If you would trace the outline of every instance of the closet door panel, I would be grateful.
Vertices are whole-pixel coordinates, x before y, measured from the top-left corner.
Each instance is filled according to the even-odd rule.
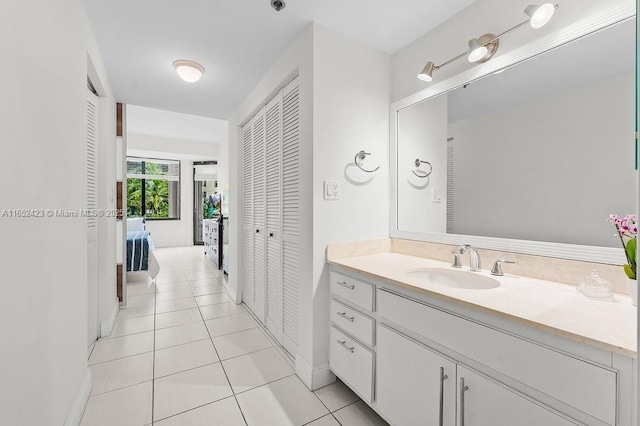
[[[267,235],[267,297],[266,326],[280,344],[282,344],[283,324],[283,313],[282,246],[281,242],[282,224],[282,198],[281,194],[282,186],[282,154],[281,150],[282,144],[282,99],[280,93],[266,106],[266,221]]]
[[[282,228],[283,264],[283,346],[290,353],[295,355],[297,351],[298,337],[298,316],[300,272],[300,143],[299,114],[299,90],[297,78],[284,89],[282,95],[282,133],[283,137],[282,148]]]
[[[254,234],[255,230],[253,220],[253,149],[252,120],[242,128],[242,148],[243,152],[242,187],[242,206],[243,211],[242,236],[243,261],[241,266],[243,287],[242,299],[249,309],[254,310]]]
[[[266,183],[265,144],[265,114],[264,109],[256,115],[253,126],[253,207],[255,232],[254,237],[254,307],[253,311],[258,318],[263,324],[265,323],[266,309],[266,223],[265,217],[266,209]]]

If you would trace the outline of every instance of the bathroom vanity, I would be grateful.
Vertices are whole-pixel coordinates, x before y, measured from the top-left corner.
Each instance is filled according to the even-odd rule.
[[[452,269],[448,263],[392,252],[370,254],[331,259],[331,311],[330,368],[337,376],[392,425],[573,425],[631,425],[635,414],[633,380],[636,352],[635,309],[627,296],[617,295],[614,303],[592,301],[578,294],[574,286],[507,274],[502,277],[492,277],[486,270],[476,273]]]

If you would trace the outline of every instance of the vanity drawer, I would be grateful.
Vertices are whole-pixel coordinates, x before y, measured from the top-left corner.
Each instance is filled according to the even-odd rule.
[[[495,329],[381,289],[377,296],[378,315],[400,326],[406,328],[513,379],[611,425],[615,425],[617,401],[617,372],[612,370]]]
[[[372,352],[340,331],[334,326],[331,327],[330,348],[330,366],[332,371],[338,376],[367,403],[371,404],[373,397],[373,379],[374,357]]]
[[[331,275],[331,292],[347,301],[367,310],[368,311],[373,311],[374,288],[371,284],[363,282],[345,275],[333,272]]]
[[[374,335],[374,320],[332,299],[331,304],[331,321],[336,325],[370,347],[373,347]]]

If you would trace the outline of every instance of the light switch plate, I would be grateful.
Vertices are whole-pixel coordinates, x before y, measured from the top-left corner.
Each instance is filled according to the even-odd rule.
[[[339,183],[336,181],[324,181],[324,192],[323,192],[325,201],[326,200],[338,200],[339,198]]]

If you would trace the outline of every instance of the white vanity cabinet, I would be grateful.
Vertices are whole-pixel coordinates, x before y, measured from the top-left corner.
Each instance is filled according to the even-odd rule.
[[[395,425],[413,425],[456,426],[456,364],[437,353],[384,325],[378,325],[377,332],[376,363],[376,398],[378,411]]]
[[[330,368],[336,374],[386,420],[393,425],[478,426],[563,426],[568,425],[613,426],[631,426],[633,415],[633,359],[523,326],[504,318],[496,317],[410,290],[398,285],[333,266],[331,277],[331,323]]]
[[[458,364],[458,378],[457,382],[459,426],[510,426],[514,425],[523,426],[568,426],[580,424],[569,420],[553,412],[548,408],[537,402],[526,398],[513,390],[480,375]]]

